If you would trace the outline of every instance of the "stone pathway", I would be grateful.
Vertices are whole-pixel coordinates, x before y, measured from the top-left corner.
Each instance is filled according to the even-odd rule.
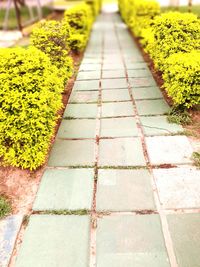
[[[178,267],[200,267],[200,192],[200,171],[194,168],[191,161],[192,148],[186,136],[181,135],[182,126],[167,123],[166,114],[169,109],[148,68],[127,29],[117,14],[102,14],[96,22],[67,107],[55,142],[51,152],[47,168],[45,172],[33,207],[34,213],[30,218],[16,263],[16,267],[116,267]]]

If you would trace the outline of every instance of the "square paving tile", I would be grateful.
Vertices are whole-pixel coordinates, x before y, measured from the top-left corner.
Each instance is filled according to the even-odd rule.
[[[153,87],[144,87],[136,88],[132,89],[132,93],[135,100],[144,99],[150,99],[163,98],[163,96],[159,88],[155,86]]]
[[[124,69],[124,65],[121,63],[122,64],[118,63],[119,64],[111,63],[110,64],[106,63],[108,64],[103,64],[102,69],[105,70],[118,70],[116,69],[123,70]]]
[[[161,202],[164,208],[168,209],[189,208],[200,208],[200,192],[196,189],[200,187],[200,170],[196,170],[195,168],[185,167],[180,168],[166,169],[156,169],[153,171],[157,186]]]
[[[96,122],[96,120],[94,119],[78,119],[74,120],[62,120],[57,136],[59,138],[95,138]]]
[[[101,70],[101,64],[89,64],[83,63],[85,64],[81,64],[79,70],[80,71],[94,71]]]
[[[183,131],[183,130],[182,126],[174,123],[169,123],[166,116],[150,116],[146,117],[143,117],[139,118],[141,119],[142,126],[144,130],[146,136],[155,135],[163,135],[177,133]]]
[[[102,62],[101,58],[96,57],[98,58],[89,58],[85,57],[88,55],[85,56],[84,54],[84,57],[81,63],[81,64],[85,65],[83,64],[101,64],[101,60]]]
[[[123,211],[146,210],[151,210],[155,209],[155,206],[153,196],[153,192],[151,184],[151,177],[150,173],[146,170],[99,170],[98,176],[97,195],[97,211]]]
[[[183,267],[199,267],[200,259],[200,214],[180,214],[176,215],[168,215],[168,219],[169,227],[171,235],[176,256],[178,264],[178,266]]]
[[[136,70],[128,70],[128,77],[133,78],[148,77],[152,77],[152,76],[151,72],[147,69],[141,69],[143,70],[138,69]]]
[[[92,205],[93,190],[93,186],[94,170],[92,169],[47,169],[44,174],[42,178],[36,198],[33,206],[33,210],[37,211],[54,210],[83,210],[85,209],[90,210]]]
[[[103,64],[104,66],[107,65],[122,65],[123,67],[123,63],[122,59],[116,58],[116,59],[112,57],[108,58],[110,57],[106,58],[103,60]]]
[[[137,62],[135,63],[127,63],[126,65],[127,69],[132,70],[147,69],[148,69],[147,64],[144,62]]]
[[[10,259],[11,256],[14,248],[18,233],[19,233],[21,225],[23,220],[23,216],[21,215],[12,215],[0,220],[0,266],[2,267],[6,267],[9,265]]]
[[[88,216],[81,216],[47,215],[32,215],[30,219],[19,254],[17,258],[16,267],[41,267],[45,266],[58,267],[64,267],[68,266],[79,267],[89,267],[89,228],[90,222]]]
[[[97,116],[97,104],[68,104],[64,113],[63,117],[66,118],[96,118]]]
[[[140,139],[140,138],[135,137],[137,138],[124,138],[110,139],[100,140],[99,161],[99,166],[144,166],[146,165],[145,160],[143,153],[142,146]]]
[[[110,101],[131,101],[131,100],[128,89],[126,90],[119,89],[116,89],[112,90],[102,90],[102,100],[103,102]]]
[[[136,105],[139,115],[163,115],[167,113],[170,109],[168,105],[163,99],[158,99],[160,100],[146,100],[136,101]]]
[[[98,91],[74,91],[73,93],[72,91],[69,101],[69,103],[91,103],[96,102],[98,101],[98,97],[99,93]]]
[[[164,164],[185,164],[190,163],[192,162],[191,158],[193,151],[193,150],[189,141],[187,137],[185,136],[157,136],[153,137],[147,137],[146,140],[147,150],[150,160],[151,164],[157,164],[155,165]]]
[[[98,90],[99,88],[99,80],[91,80],[87,81],[76,81],[74,85],[73,90],[79,91],[83,91],[87,90],[85,91],[92,90]]]
[[[78,73],[76,80],[96,80],[100,79],[101,73],[101,71],[82,71]]]
[[[48,163],[49,166],[92,166],[94,165],[95,157],[94,153],[95,145],[95,141],[93,140],[56,140],[51,151]]]
[[[126,79],[103,79],[101,82],[102,85],[102,89],[113,89],[128,88],[128,85]]]
[[[125,70],[104,70],[103,73],[103,79],[114,78],[124,78],[126,77],[125,72]]]
[[[129,78],[129,81],[131,85],[133,88],[142,87],[147,87],[156,86],[156,83],[153,77],[149,77],[145,78]]]
[[[117,267],[127,267],[131,266],[138,267],[144,267],[148,266],[155,267],[170,267],[162,233],[160,220],[158,215],[123,215],[118,216],[110,216],[98,220],[97,237],[97,267],[104,267],[112,266]]]
[[[135,53],[131,53],[133,54],[126,58],[125,56],[126,67],[128,68],[128,67],[132,65],[130,64],[144,62],[144,58],[143,60],[142,56],[137,55],[136,57]]]
[[[135,118],[131,117],[126,117],[128,118],[117,118],[105,119],[101,119],[101,130],[100,137],[129,137],[138,136],[139,134],[138,128],[137,127]]]
[[[135,115],[133,107],[132,102],[117,102],[113,103],[103,103],[102,106],[102,117],[110,117],[127,116],[131,116]]]

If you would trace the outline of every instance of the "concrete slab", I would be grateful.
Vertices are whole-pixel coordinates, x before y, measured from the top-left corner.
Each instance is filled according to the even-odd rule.
[[[113,89],[128,88],[128,85],[126,79],[104,79],[101,81],[101,85],[102,89]]]
[[[145,78],[129,78],[129,81],[131,85],[133,88],[142,87],[147,87],[156,86],[156,83],[153,77],[149,77]]]
[[[125,72],[125,70],[104,70],[102,75],[103,79],[114,78],[124,78],[126,77]]]
[[[0,223],[0,266],[3,267],[7,267],[9,263],[15,244],[17,237],[19,231],[23,220],[23,216],[21,215],[14,215],[12,216],[8,216],[8,217],[1,220]]]
[[[111,90],[102,90],[102,100],[103,102],[110,101],[110,102],[117,101],[131,101],[131,100],[128,89],[126,90],[118,89],[115,89]]]
[[[61,166],[59,167],[66,166],[93,166],[94,164],[95,158],[94,154],[95,146],[95,141],[93,140],[56,140],[51,151],[48,163],[48,166]]]
[[[77,119],[75,120],[62,120],[62,121],[57,134],[57,138],[95,138],[96,122],[96,120],[94,119]]]
[[[164,100],[165,99],[160,99],[158,100],[146,100],[136,101],[136,105],[139,115],[163,115],[167,113],[170,109],[168,105]]]
[[[97,104],[93,104],[89,103],[90,104],[68,104],[65,110],[63,117],[64,119],[73,118],[96,118],[97,116]]]
[[[160,164],[185,164],[190,163],[192,162],[191,158],[193,151],[193,150],[189,141],[187,137],[185,136],[156,136],[154,137],[147,137],[146,140],[147,150],[150,160],[151,164],[159,165]]]
[[[101,68],[101,64],[81,64],[79,70],[80,71],[94,71],[99,70],[100,72]]]
[[[193,214],[189,213],[191,214],[180,214],[168,215],[168,219],[169,227],[171,235],[176,256],[178,264],[178,266],[185,267],[198,267],[200,262],[200,227],[199,229],[200,221],[200,214]]]
[[[69,101],[69,103],[91,103],[98,102],[98,98],[99,92],[97,91],[74,91],[73,93],[72,91]]]
[[[88,267],[89,263],[89,226],[90,224],[88,216],[81,216],[47,215],[34,215],[30,217],[29,225],[26,230],[23,242],[19,254],[17,258],[16,267],[43,267],[41,266],[62,267],[70,266],[77,267]]]
[[[140,62],[144,62],[144,60],[142,56],[138,53],[138,55],[133,49],[130,54],[126,56],[125,54],[124,58],[126,63],[127,68],[129,65],[130,64]]]
[[[147,117],[140,117],[141,122],[144,132],[146,136],[157,135],[161,135],[172,134],[177,133],[183,131],[183,127],[180,125],[173,123],[169,123],[166,116],[149,116]]]
[[[135,100],[151,99],[162,98],[163,98],[163,96],[159,88],[155,86],[153,87],[141,87],[132,89],[132,93]]]
[[[97,267],[105,267],[109,266],[120,267],[130,266],[139,267],[149,266],[156,267],[170,267],[163,236],[161,228],[160,220],[158,215],[122,215],[118,216],[109,216],[98,220],[97,237]]]
[[[44,211],[48,210],[52,211],[63,210],[90,210],[92,205],[93,190],[94,180],[94,169],[47,169],[44,174],[42,178],[36,198],[33,206],[33,210],[38,211]]]
[[[86,80],[99,80],[101,75],[101,71],[100,70],[98,71],[83,71],[79,72],[76,79],[77,81]]]
[[[126,64],[126,68],[130,70],[137,70],[144,69],[148,69],[148,67],[146,63],[144,62],[136,62],[134,63],[130,63]]]
[[[94,58],[96,57],[93,58],[89,57],[88,59],[87,54],[86,52],[86,56],[84,53],[84,57],[81,63],[82,64],[101,64],[101,60],[102,61],[101,57],[98,57]]]
[[[76,81],[73,88],[74,92],[75,90],[78,91],[83,91],[94,90],[98,90],[99,88],[99,80],[91,80],[89,81]]]
[[[151,184],[151,177],[150,173],[146,170],[99,170],[98,176],[97,195],[97,211],[124,211],[147,210],[154,210],[155,206],[153,196],[153,190]]]
[[[102,117],[110,117],[127,116],[131,116],[135,115],[133,107],[132,102],[117,102],[113,103],[103,103],[102,106]]]
[[[105,70],[124,70],[124,66],[121,62],[121,64],[117,64],[109,63],[111,64],[106,63],[108,64],[103,64],[102,69]]]
[[[126,71],[128,72],[128,77],[131,78],[139,78],[143,77],[141,78],[148,77],[152,77],[152,76],[151,72],[147,69],[141,69],[143,70],[138,69],[136,70],[130,70]]]
[[[196,189],[200,187],[200,171],[194,168],[188,167],[179,167],[181,168],[165,169],[154,169],[153,171],[157,186],[159,194],[160,199],[162,204],[165,209],[191,208],[200,208],[200,192]]]
[[[124,138],[110,139],[100,140],[99,157],[99,166],[116,166],[114,167],[123,166],[144,166],[146,165],[143,153],[142,146],[140,139],[140,138],[135,137],[137,138]]]
[[[131,117],[127,117],[125,118],[117,118],[105,119],[101,119],[101,128],[100,137],[129,137],[138,136],[139,134],[138,128],[137,127],[135,118]]]

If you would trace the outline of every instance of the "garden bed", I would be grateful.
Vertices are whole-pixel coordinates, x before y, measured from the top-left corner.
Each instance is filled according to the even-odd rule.
[[[47,163],[48,157],[46,163],[41,167],[35,171],[24,170],[10,166],[6,167],[0,166],[0,191],[3,196],[7,198],[11,205],[12,209],[11,214],[20,214],[27,215],[31,213],[32,205],[36,195],[40,181]],[[83,56],[83,53],[75,54],[74,52],[72,55],[74,62],[74,75],[68,82],[67,86],[62,94],[62,98],[63,106],[62,110],[59,112],[60,118],[57,122],[57,125],[55,129],[55,133],[51,144],[50,149],[54,142],[63,114],[73,87],[76,76],[77,71]]]
[[[200,107],[195,107],[197,108],[189,108],[188,112],[191,118],[191,123],[181,123],[184,125],[182,125],[185,130],[185,134],[189,137],[193,144],[195,150],[200,151]],[[140,39],[134,36],[130,30],[129,31],[130,33],[137,45],[142,54],[144,59],[147,63],[149,68],[150,69],[153,76],[161,90],[164,97],[168,104],[172,107],[173,103],[172,99],[168,96],[166,91],[162,87],[164,83],[162,76],[162,74],[160,71],[156,70],[153,60],[150,58],[149,54],[144,51],[143,47],[139,41]]]

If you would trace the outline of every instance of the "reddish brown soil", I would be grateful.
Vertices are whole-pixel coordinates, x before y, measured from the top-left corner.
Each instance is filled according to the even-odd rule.
[[[12,214],[23,214],[29,215],[31,211],[33,202],[35,198],[41,178],[47,163],[48,156],[46,162],[42,167],[35,171],[23,170],[19,168],[11,167],[0,167],[0,195],[7,197],[10,201],[12,208]],[[72,55],[74,62],[75,68],[75,72],[73,76],[68,83],[62,95],[63,107],[59,112],[60,118],[57,123],[55,130],[55,134],[52,139],[52,143],[50,147],[50,150],[54,142],[57,131],[61,122],[61,118],[63,114],[69,98],[76,76],[77,69],[80,63],[83,56],[83,53],[76,55]]]

